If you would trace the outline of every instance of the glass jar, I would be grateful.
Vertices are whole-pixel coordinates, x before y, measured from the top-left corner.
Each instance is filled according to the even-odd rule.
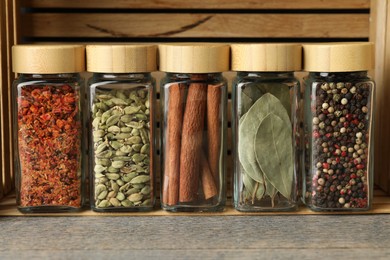
[[[341,44],[317,44],[304,46],[305,64],[304,69],[310,72],[308,77],[304,80],[305,90],[305,121],[304,125],[305,137],[305,173],[303,198],[307,206],[316,211],[358,211],[370,209],[372,203],[373,181],[373,115],[374,83],[367,75],[367,70],[373,69],[373,43],[343,43]]]
[[[177,45],[160,45],[160,70],[168,72],[161,83],[162,127],[162,192],[161,196],[162,208],[169,211],[222,211],[225,204],[225,180],[226,134],[227,124],[226,117],[227,95],[227,83],[220,72],[229,70],[229,46],[220,44],[179,44]]]
[[[83,167],[82,118],[81,109],[83,105],[83,89],[84,81],[79,75],[85,68],[85,46],[73,45],[17,45],[12,47],[13,61],[13,71],[20,74],[13,84],[13,133],[15,160],[16,193],[18,210],[24,213],[47,212],[63,212],[80,210],[83,204]]]
[[[232,49],[232,70],[238,71],[237,76],[233,81],[233,95],[232,116],[234,171],[234,205],[237,210],[246,212],[265,211],[280,211],[295,210],[297,206],[298,181],[297,177],[300,154],[299,125],[299,104],[300,94],[299,82],[294,76],[294,71],[301,70],[301,62],[302,46],[295,44],[233,44]]]
[[[90,154],[91,206],[94,211],[104,212],[133,211],[147,211],[152,210],[155,202],[155,166],[156,162],[155,155],[155,81],[150,72],[156,71],[156,53],[157,47],[153,45],[88,45],[87,50],[87,70],[94,73],[88,83],[89,88],[88,101],[90,114],[88,124],[90,139]]]

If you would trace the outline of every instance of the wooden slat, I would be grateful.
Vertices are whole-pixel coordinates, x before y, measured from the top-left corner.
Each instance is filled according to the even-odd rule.
[[[6,28],[5,1],[0,1],[0,91],[1,95],[0,102],[0,115],[2,119],[3,111],[3,91],[6,86],[8,77],[7,60],[7,45]],[[3,150],[2,139],[0,136],[0,198],[2,198],[4,194],[4,182],[5,182],[3,174],[4,173],[3,164],[4,159],[3,158]],[[0,118],[0,128],[3,129],[3,123]],[[1,134],[4,130],[0,130]]]
[[[370,31],[370,40],[376,42],[376,63],[374,75],[377,84],[376,87],[376,100],[375,107],[376,109],[375,128],[375,183],[390,195],[390,162],[389,158],[390,152],[390,116],[388,106],[388,101],[390,97],[390,90],[389,86],[390,80],[390,35],[389,31],[390,25],[390,0],[373,0],[371,8],[372,19]]]
[[[0,97],[1,125],[1,166],[3,186],[3,191],[5,194],[9,192],[13,189],[13,171],[12,144],[11,134],[12,130],[11,113],[11,93],[10,89],[13,79],[13,74],[11,70],[11,47],[14,42],[14,17],[13,13],[14,4],[13,0],[1,0],[1,11],[0,9],[1,17],[1,48],[0,53],[1,60],[0,81],[1,99]]]
[[[87,209],[78,212],[66,213],[50,213],[28,214],[22,214],[17,210],[14,196],[8,196],[4,201],[0,202],[0,216],[66,216],[77,216],[81,217],[86,216],[148,216],[240,216],[263,215],[331,215],[329,214],[337,215],[344,214],[342,215],[363,214],[390,214],[390,197],[382,197],[378,198],[374,197],[372,209],[368,211],[342,212],[316,212],[312,211],[306,207],[302,206],[299,207],[298,211],[288,212],[266,212],[244,213],[235,210],[232,206],[232,201],[229,199],[223,212],[205,213],[200,212],[198,213],[185,212],[173,213],[164,211],[159,208],[158,202],[154,211],[148,212],[136,212],[128,213],[124,212],[112,213],[97,213]]]
[[[364,38],[369,36],[369,14],[363,14],[188,14],[149,13],[145,14],[119,14],[61,13],[36,13],[34,14],[27,14],[22,17],[23,26],[21,35],[31,37],[124,37],[128,38],[143,37],[153,38],[168,37],[263,37],[271,38],[284,37],[296,37],[335,38],[339,37],[346,38]]]
[[[287,0],[259,0],[255,1],[251,0],[243,0],[239,1],[235,0],[205,0],[201,1],[197,0],[185,0],[187,1],[178,0],[115,0],[117,1],[107,0],[81,1],[77,0],[24,0],[23,5],[28,7],[45,8],[130,8],[134,9],[138,8],[167,9],[362,9],[369,8],[369,0],[293,0],[295,1]]]

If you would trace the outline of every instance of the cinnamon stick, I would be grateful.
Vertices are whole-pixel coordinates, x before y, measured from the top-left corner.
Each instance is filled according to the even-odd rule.
[[[204,122],[206,109],[207,85],[200,83],[192,83],[189,87],[184,115],[182,137],[180,161],[180,189],[179,202],[187,202],[194,201],[197,197],[197,193],[199,185],[199,173],[201,158],[201,151],[203,135]]]
[[[216,183],[218,183],[219,175],[219,162],[220,154],[221,130],[220,113],[220,109],[222,90],[222,84],[217,85],[208,85],[207,96],[207,129],[208,151],[208,155],[210,168],[213,176]]]
[[[209,164],[204,154],[202,152],[201,155],[201,162],[202,168],[201,173],[201,177],[203,192],[206,200],[213,197],[218,193],[217,189],[212,173],[210,169]]]
[[[184,110],[185,96],[185,92],[186,86],[183,84],[174,84],[169,87],[168,113],[167,118],[166,138],[165,153],[164,175],[163,186],[163,197],[162,199],[164,204],[173,205],[177,205],[179,198],[179,185],[180,163],[181,137]]]

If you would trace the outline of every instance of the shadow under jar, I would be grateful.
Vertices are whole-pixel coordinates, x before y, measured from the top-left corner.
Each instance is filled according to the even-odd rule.
[[[373,111],[374,83],[367,75],[367,70],[372,69],[373,43],[344,43],[340,44],[304,45],[305,69],[310,72],[304,82],[305,88],[305,151],[304,155],[305,171],[303,198],[307,206],[316,211],[358,211],[370,209],[372,203],[373,183]]]
[[[77,73],[84,71],[84,46],[66,45],[18,45],[13,47],[13,68],[14,72],[20,73],[13,86],[13,133],[15,160],[17,209],[23,213],[76,211],[81,209],[84,200],[83,191],[83,185],[84,177],[83,172],[82,117],[81,112],[84,80]]]
[[[229,46],[217,44],[202,44],[198,45],[184,44],[177,45],[160,45],[160,70],[168,72],[161,83],[162,123],[162,191],[161,200],[163,209],[170,211],[222,211],[225,204],[225,168],[226,146],[225,142],[227,125],[226,118],[227,84],[221,72],[229,69]]]
[[[245,212],[266,211],[287,211],[296,210],[297,206],[300,141],[299,136],[299,104],[300,96],[298,80],[294,76],[294,71],[301,70],[301,62],[302,46],[295,44],[234,44],[232,48],[232,70],[239,72],[233,82],[233,103],[232,110],[234,173],[234,205],[237,210]]]
[[[87,70],[94,73],[89,82],[89,93],[88,98],[89,102],[90,119],[88,123],[90,136],[91,205],[93,210],[101,212],[146,211],[152,210],[155,202],[155,121],[154,117],[155,91],[155,81],[150,72],[156,71],[156,46],[152,45],[89,45],[87,49]]]

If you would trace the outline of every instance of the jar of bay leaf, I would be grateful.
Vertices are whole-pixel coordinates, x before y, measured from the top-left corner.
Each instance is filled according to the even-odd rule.
[[[299,101],[300,97],[299,82],[294,76],[294,71],[301,70],[301,57],[302,49],[300,45],[294,44],[233,44],[232,49],[232,70],[237,71],[237,76],[233,82],[232,126],[233,130],[234,182],[234,205],[237,210],[246,212],[255,211],[282,211],[295,210],[297,206],[298,183],[297,178],[300,154],[299,125]]]
[[[229,70],[229,45],[211,44],[188,44],[160,45],[160,70],[168,72],[161,83],[162,123],[162,167],[163,171],[161,200],[163,209],[170,211],[222,211],[225,203],[225,166],[226,146],[225,142],[227,125],[226,116],[227,90],[227,83],[221,72]]]
[[[89,92],[88,99],[90,114],[90,119],[88,123],[90,131],[90,147],[91,195],[91,206],[94,211],[143,211],[152,210],[155,202],[155,187],[154,183],[155,165],[155,135],[154,131],[155,125],[155,82],[150,73],[156,70],[156,55],[157,47],[153,45],[89,45],[87,49],[87,70],[94,73],[89,82]]]
[[[12,92],[15,164],[16,194],[18,209],[23,213],[60,212],[78,211],[82,208],[84,201],[83,127],[82,114],[84,91],[84,80],[79,74],[85,70],[85,47],[81,45],[17,45],[12,47],[13,71],[19,74],[13,85]]]
[[[305,137],[305,177],[303,185],[304,202],[313,210],[320,211],[357,211],[368,210],[372,204],[373,182],[373,133],[373,113],[374,83],[367,75],[367,70],[373,69],[374,45],[365,41],[364,43],[341,43],[304,45],[304,69],[310,72],[304,82],[305,88],[305,121],[304,125]]]

